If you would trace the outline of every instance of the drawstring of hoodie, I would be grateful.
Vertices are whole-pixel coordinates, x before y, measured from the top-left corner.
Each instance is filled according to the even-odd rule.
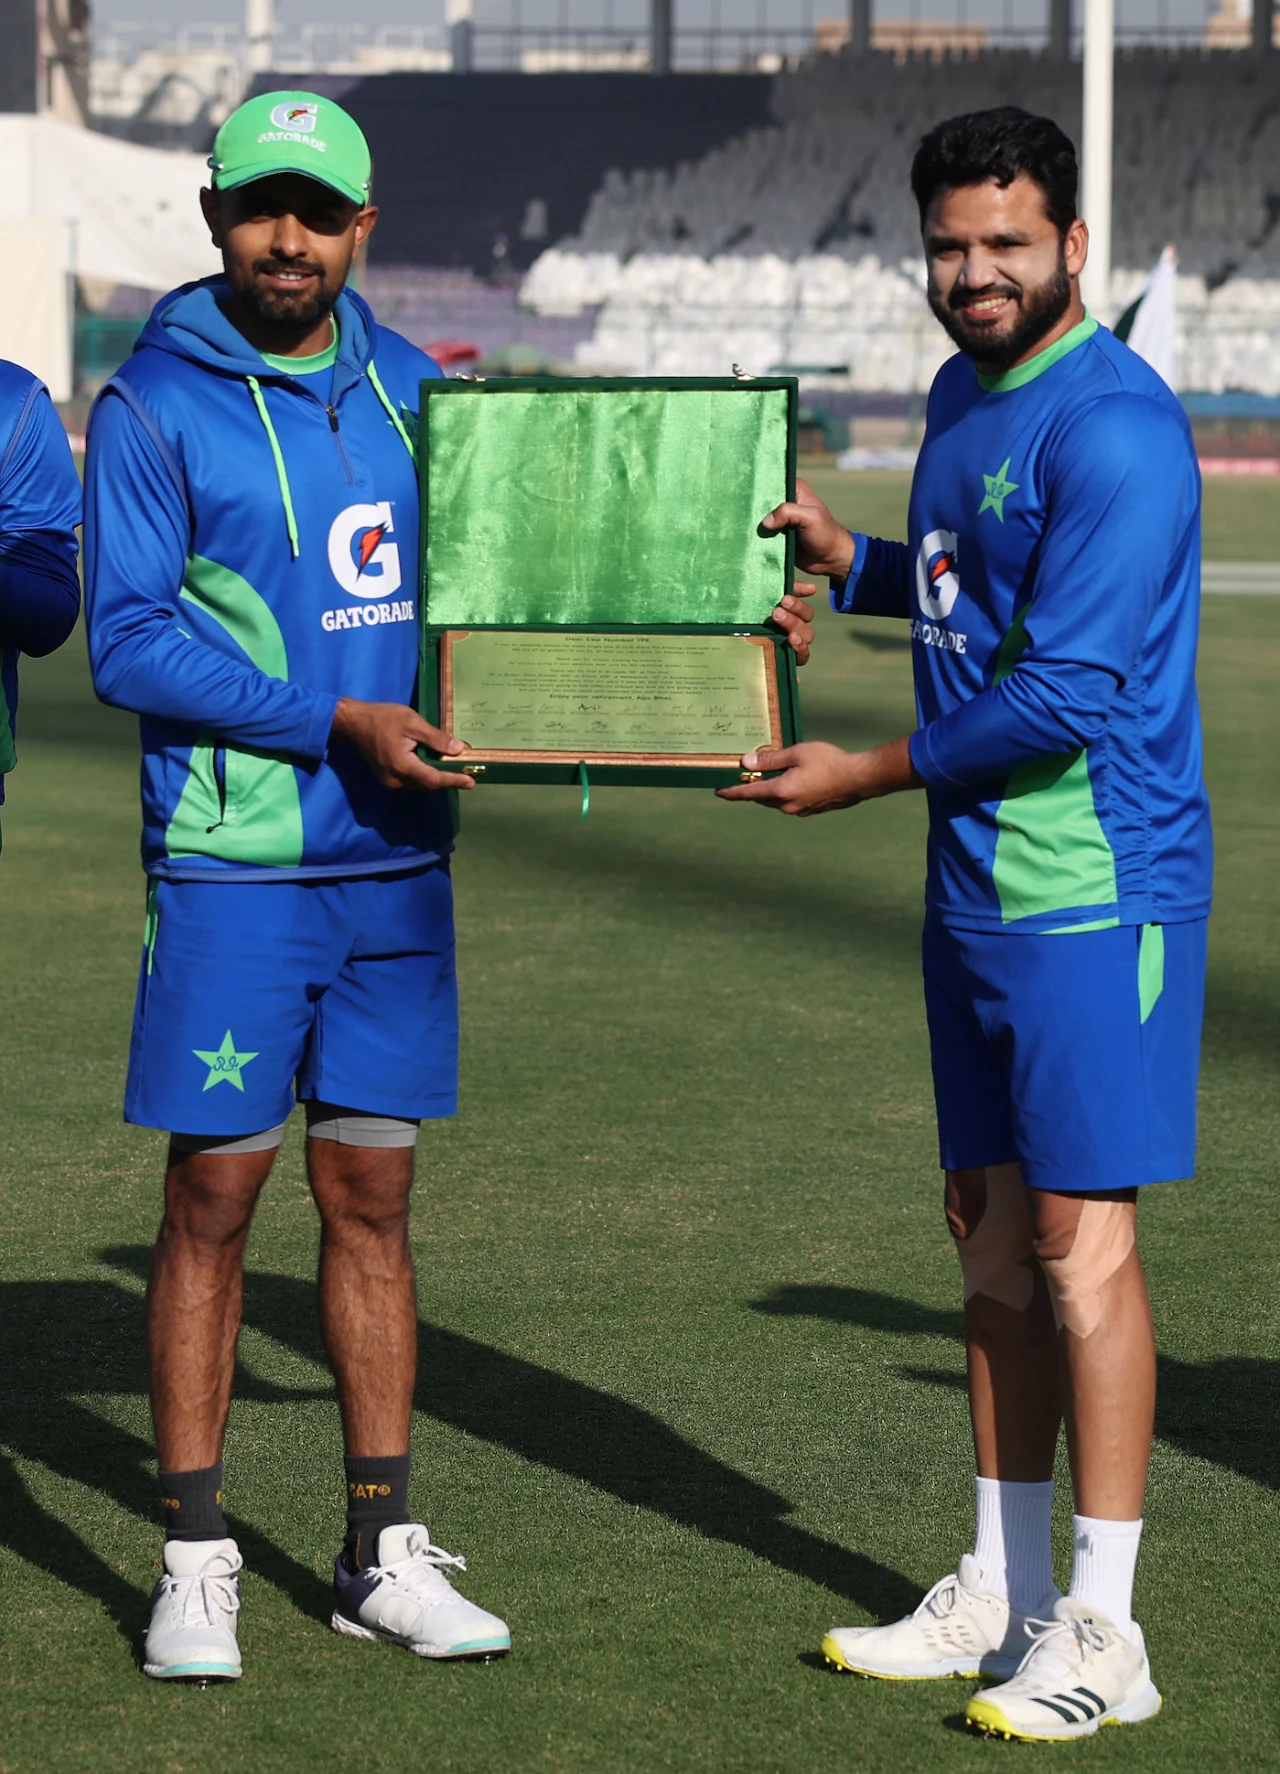
[[[258,379],[250,374],[246,379],[259,417],[268,439],[275,467],[288,533],[292,558],[296,560],[301,555],[297,523],[284,457]],[[417,456],[413,441],[380,380],[374,364],[371,360],[367,372],[371,385],[411,458],[416,464]]]
[[[257,412],[267,435],[272,454],[285,515],[292,557],[295,561],[301,555],[296,518],[283,454],[275,431],[257,378],[251,375],[246,378]]]
[[[411,458],[417,464],[417,454],[413,441],[382,384],[376,370],[376,366],[371,359],[368,368],[368,377],[377,397],[386,411]]]

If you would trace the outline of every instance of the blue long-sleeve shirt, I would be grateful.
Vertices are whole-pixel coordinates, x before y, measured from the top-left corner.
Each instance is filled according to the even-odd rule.
[[[81,515],[80,487],[66,434],[42,382],[20,366],[0,360],[0,802],[4,794],[3,775],[15,766],[19,655],[44,656],[63,644],[73,630],[79,611],[78,546],[75,530]]]
[[[1206,916],[1211,893],[1212,849],[1194,678],[1199,606],[1199,478],[1189,426],[1166,384],[1109,333],[1088,319],[1039,357],[1000,378],[981,378],[966,357],[950,359],[935,381],[911,499],[908,545],[857,536],[850,577],[832,588],[833,607],[847,613],[900,617],[911,622],[919,726],[911,741],[911,759],[928,787],[930,805],[929,906],[959,928],[1045,930],[1105,923],[1177,922]]]

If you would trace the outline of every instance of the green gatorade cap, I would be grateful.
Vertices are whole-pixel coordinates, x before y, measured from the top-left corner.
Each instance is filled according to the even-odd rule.
[[[361,206],[369,201],[371,186],[371,154],[363,133],[353,119],[332,100],[309,92],[264,93],[248,100],[231,113],[218,130],[209,162],[215,189],[230,190],[274,174],[293,172],[312,178]]]

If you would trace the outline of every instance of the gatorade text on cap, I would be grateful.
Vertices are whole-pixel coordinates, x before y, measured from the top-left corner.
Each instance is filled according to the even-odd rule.
[[[361,207],[369,201],[371,186],[371,155],[363,133],[353,119],[332,100],[307,92],[272,92],[251,98],[231,113],[218,130],[209,162],[215,189],[229,190],[281,172],[298,173],[320,182]]]

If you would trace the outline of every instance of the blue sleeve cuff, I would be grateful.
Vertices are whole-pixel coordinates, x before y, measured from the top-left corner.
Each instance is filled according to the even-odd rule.
[[[853,560],[848,574],[843,580],[833,579],[829,581],[829,592],[831,608],[838,614],[851,614],[858,584],[867,557],[868,537],[864,534],[851,532],[854,548]]]
[[[317,692],[314,698],[314,706],[308,725],[304,744],[299,747],[301,755],[314,758],[319,761],[326,760],[336,707],[340,698],[335,695]]]
[[[927,727],[922,727],[915,730],[909,737],[909,755],[913,767],[928,787],[938,788],[948,785],[948,780],[938,772],[928,754]]]

